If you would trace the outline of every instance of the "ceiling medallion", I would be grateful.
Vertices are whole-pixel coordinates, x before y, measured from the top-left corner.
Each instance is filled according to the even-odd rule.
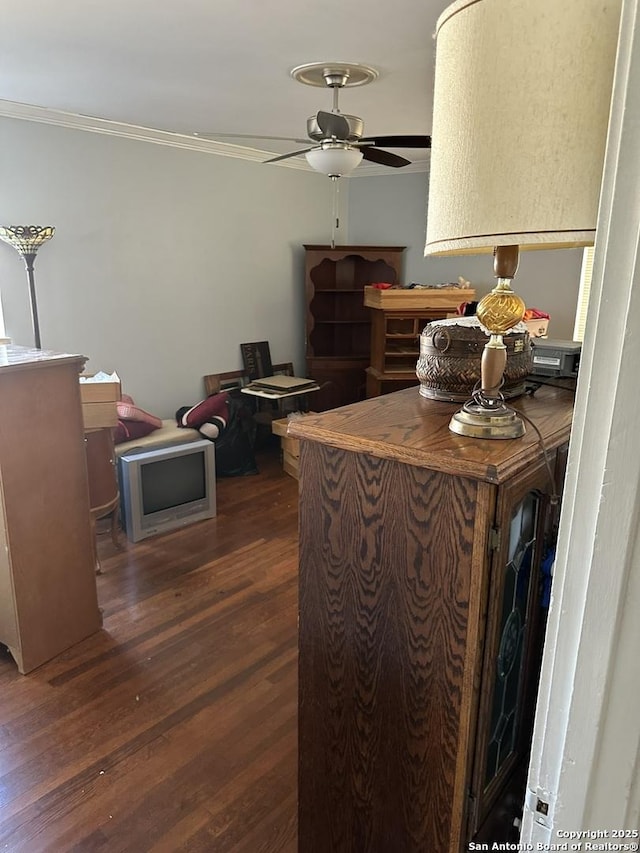
[[[297,81],[307,85],[325,88],[335,86],[342,88],[365,85],[377,79],[379,75],[377,70],[364,64],[359,63],[335,61],[327,61],[323,62],[307,63],[294,67],[289,74]]]

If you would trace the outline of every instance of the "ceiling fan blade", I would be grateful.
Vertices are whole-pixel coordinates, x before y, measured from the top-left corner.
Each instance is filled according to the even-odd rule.
[[[306,153],[319,147],[320,146],[312,146],[307,148],[292,152],[282,155],[263,161],[263,163],[271,163],[279,161]]]
[[[381,146],[393,148],[431,148],[431,137],[427,135],[388,135],[384,136],[367,137],[360,140],[361,142]]]
[[[345,117],[338,113],[331,113],[323,111],[318,111],[316,118],[317,123],[325,138],[335,138],[339,140],[345,140],[348,138],[350,131],[349,123]]]
[[[359,149],[363,152],[363,159],[383,165],[397,168],[409,165],[411,161],[392,153],[375,147],[364,146]]]

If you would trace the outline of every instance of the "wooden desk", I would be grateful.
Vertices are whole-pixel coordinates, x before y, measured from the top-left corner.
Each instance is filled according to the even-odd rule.
[[[0,551],[0,643],[7,645],[21,672],[26,673],[100,629],[102,620],[97,601],[83,426],[78,376],[86,360],[82,356],[60,354],[14,346],[0,346]]]
[[[306,395],[316,392],[320,390],[320,386],[315,384],[305,387],[288,391],[272,391],[268,389],[258,388],[252,385],[241,388],[242,393],[274,402],[278,402],[288,399],[297,398],[297,405],[304,410],[307,405]],[[278,406],[280,410],[284,407]],[[300,401],[303,401],[302,405]]]
[[[544,616],[540,588],[544,545],[554,534],[549,477],[537,436],[530,426],[522,439],[498,441],[465,438],[449,432],[448,423],[458,405],[423,399],[415,388],[290,421],[287,434],[300,440],[299,751],[299,849],[305,853],[388,853],[461,853],[471,840],[509,840],[514,813],[508,811],[509,796],[527,764]],[[574,398],[569,391],[546,388],[513,402],[541,428],[558,490],[562,481]]]
[[[247,385],[250,381],[246,370],[238,370],[215,374],[210,374],[203,377],[205,392],[207,396],[219,393],[223,391],[239,389]],[[273,372],[293,376],[293,367],[292,363],[280,363],[273,365]]]

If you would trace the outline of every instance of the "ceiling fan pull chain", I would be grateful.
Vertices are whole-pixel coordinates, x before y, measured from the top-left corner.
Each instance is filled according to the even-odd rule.
[[[331,248],[334,249],[336,245],[336,236],[340,226],[339,221],[339,189],[338,176],[330,176],[333,184],[333,197],[332,220]]]

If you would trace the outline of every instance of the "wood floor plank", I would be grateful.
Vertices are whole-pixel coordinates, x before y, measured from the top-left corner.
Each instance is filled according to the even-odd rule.
[[[55,853],[100,851],[239,850],[287,853],[295,847],[297,664],[297,483],[282,472],[276,454],[261,456],[259,476],[218,481],[218,518],[179,531],[115,549],[108,536],[98,538],[103,574],[98,577],[99,597],[105,628],[28,676],[19,676],[11,658],[0,655],[0,849],[16,853]]]
[[[253,623],[242,623],[244,649],[239,649],[232,625],[227,618],[222,624],[222,635],[217,642],[209,629],[217,624],[213,615],[208,622],[199,621],[195,626],[185,621],[183,634],[172,632],[170,638],[156,647],[144,646],[136,661],[121,661],[116,671],[105,673],[104,666],[99,667],[100,677],[95,679],[91,672],[85,672],[70,704],[59,711],[59,715],[50,727],[40,727],[35,736],[41,744],[56,743],[56,748],[47,747],[53,763],[57,762],[56,752],[74,750],[74,729],[68,725],[80,717],[84,718],[90,730],[83,735],[82,741],[75,744],[75,749],[84,749],[95,731],[101,736],[101,731],[93,726],[106,721],[102,698],[106,690],[112,694],[113,704],[107,717],[113,748],[117,745],[118,734],[129,737],[131,725],[148,728],[150,723],[164,718],[169,704],[181,696],[183,701],[202,692],[203,688],[213,689],[219,680],[228,678],[238,671],[246,679],[254,660],[263,650],[250,642]],[[5,750],[4,763],[8,768],[13,755],[23,758],[28,752],[28,743],[25,733],[40,716],[40,712],[14,722],[12,728],[16,745]],[[249,615],[258,625],[269,618],[270,612],[262,600],[258,606],[250,608]],[[285,604],[289,607],[294,601],[295,591],[288,581],[289,596]],[[216,658],[214,667],[206,658],[212,655]],[[143,709],[146,713],[144,720],[139,720]],[[37,743],[33,751],[38,752]]]
[[[206,683],[179,699],[179,692],[169,694],[178,705],[170,711],[166,701],[162,705],[162,713],[149,712],[131,695],[127,704],[118,706],[112,717],[104,719],[105,725],[101,727],[94,714],[89,721],[93,726],[82,736],[78,737],[77,729],[78,717],[74,715],[71,737],[60,745],[54,740],[49,750],[37,759],[26,762],[16,771],[3,775],[5,789],[14,791],[14,797],[1,803],[3,816],[22,811],[31,802],[39,802],[42,797],[67,796],[70,789],[86,786],[88,780],[102,771],[108,772],[124,758],[136,752],[170,730],[200,713],[202,709],[239,689],[245,690],[252,686],[254,672],[260,677],[261,669],[286,650],[279,646],[272,652],[255,661],[240,673],[233,674],[221,681],[214,677],[212,684]],[[9,823],[8,818],[0,821],[0,831]],[[34,785],[31,780],[41,776],[43,780]],[[293,648],[293,644],[288,641],[286,652]],[[62,771],[57,769],[63,763]]]

